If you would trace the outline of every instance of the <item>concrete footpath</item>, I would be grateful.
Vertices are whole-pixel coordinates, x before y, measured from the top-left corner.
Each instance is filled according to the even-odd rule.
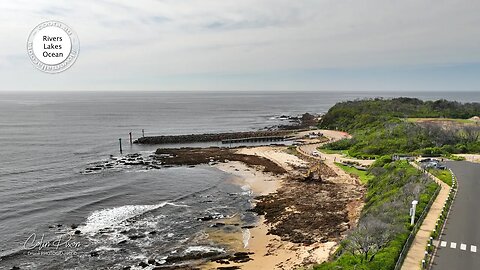
[[[421,263],[424,258],[427,242],[429,241],[431,233],[435,227],[436,222],[439,217],[443,207],[448,198],[450,187],[446,184],[431,174],[427,173],[441,186],[441,189],[430,209],[414,239],[412,244],[408,252],[402,267],[401,270],[417,270],[421,268]],[[422,169],[415,163],[410,163],[415,167],[420,170]]]

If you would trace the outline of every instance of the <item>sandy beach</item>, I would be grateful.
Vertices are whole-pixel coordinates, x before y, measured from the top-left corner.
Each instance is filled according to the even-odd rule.
[[[317,263],[327,260],[330,254],[334,249],[337,243],[333,242],[315,244],[307,247],[302,245],[296,244],[281,240],[278,236],[268,234],[268,226],[265,222],[264,218],[260,217],[257,225],[253,228],[249,229],[249,236],[248,244],[242,251],[254,253],[250,256],[253,260],[248,262],[228,265],[229,266],[237,266],[247,270],[270,269],[293,269],[306,263]],[[282,185],[284,180],[280,177],[268,174],[250,167],[240,162],[230,162],[215,165],[216,168],[231,174],[235,176],[233,181],[240,185],[247,187],[256,195],[266,195],[275,192]],[[275,157],[275,161],[287,166],[291,162],[297,162],[302,165],[303,161],[294,156],[269,147],[260,147],[239,150],[244,153],[254,152],[262,156]],[[205,266],[205,269],[216,269],[225,265],[215,263],[211,263]]]
[[[282,240],[280,236],[270,233],[271,225],[267,223],[264,216],[260,216],[259,220],[255,227],[244,230],[241,235],[226,237],[237,241],[230,241],[230,246],[237,247],[238,252],[248,252],[251,260],[247,262],[239,263],[232,262],[227,265],[215,262],[204,265],[203,269],[221,269],[221,267],[239,267],[236,269],[294,269],[298,267],[320,263],[327,260],[336,249],[341,237],[332,241],[328,240],[306,244]],[[233,161],[213,165],[217,168],[232,175],[232,181],[259,196],[271,194],[291,185],[288,179],[293,175],[299,175],[298,168],[308,167],[309,163],[295,155],[288,153],[287,147],[275,146],[265,146],[263,147],[239,148],[236,153],[265,157],[283,167],[288,173],[281,176],[262,171],[261,168],[253,168],[241,162]],[[345,211],[348,211],[348,218],[353,219],[353,226],[363,204],[358,200],[353,203],[349,203]],[[357,183],[348,174],[342,174],[329,179],[344,183]],[[294,207],[285,211],[298,211]],[[243,248],[238,249],[241,245],[238,241],[243,241]],[[337,168],[332,168],[337,172]]]

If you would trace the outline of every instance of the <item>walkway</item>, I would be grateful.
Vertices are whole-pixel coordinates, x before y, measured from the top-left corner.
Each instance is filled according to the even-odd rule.
[[[325,144],[351,137],[348,133],[339,131],[329,130],[317,130],[314,132],[321,132],[326,138],[331,139],[327,142],[321,143],[307,144],[297,147],[298,152],[309,157],[324,160],[326,164],[335,167],[334,162],[339,162],[344,161],[354,162],[367,167],[376,161],[374,160],[364,160],[344,157],[343,155],[339,154],[330,154],[322,153],[318,156],[314,156],[313,153],[317,151],[317,148]]]
[[[441,187],[441,189],[430,209],[414,239],[401,269],[404,270],[416,270],[420,269],[422,260],[424,259],[425,251],[428,240],[429,241],[431,233],[435,227],[437,219],[438,219],[442,210],[443,206],[448,198],[450,187],[446,184],[431,174],[429,174]],[[415,163],[410,163],[415,167],[420,170],[422,169]]]

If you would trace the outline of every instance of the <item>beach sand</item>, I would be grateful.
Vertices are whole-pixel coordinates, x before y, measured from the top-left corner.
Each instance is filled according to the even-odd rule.
[[[254,253],[250,256],[253,260],[243,263],[231,263],[227,265],[212,262],[204,265],[203,269],[216,269],[219,267],[227,267],[237,266],[244,270],[273,269],[294,269],[300,266],[323,262],[327,260],[332,252],[336,249],[338,243],[334,242],[316,243],[308,246],[289,242],[281,240],[279,236],[268,234],[269,227],[261,216],[256,226],[242,233],[243,237],[237,233],[237,236],[220,236],[216,235],[215,239],[234,239],[233,241],[229,241],[229,245],[237,251],[248,252]],[[233,175],[233,181],[239,185],[247,187],[256,195],[265,195],[274,192],[284,184],[285,177],[262,172],[260,169],[250,167],[241,162],[232,161],[227,163],[221,163],[214,166],[218,169]],[[289,171],[293,171],[294,167],[305,166],[308,164],[296,156],[286,153],[286,147],[255,147],[253,148],[242,148],[237,151],[240,153],[254,155],[265,157],[275,162]],[[245,233],[250,236],[247,245],[239,249],[240,244],[237,242],[242,240],[245,245]]]
[[[256,195],[265,195],[274,192],[281,186],[282,179],[283,178],[272,174],[265,173],[258,169],[253,168],[241,162],[237,161],[232,161],[225,163],[220,163],[213,166],[220,170],[230,174],[233,176],[232,181],[238,185],[247,187],[250,190]]]

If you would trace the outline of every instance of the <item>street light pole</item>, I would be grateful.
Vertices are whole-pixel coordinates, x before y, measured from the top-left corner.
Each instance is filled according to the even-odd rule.
[[[416,206],[418,203],[417,199],[412,201],[412,206],[410,210],[411,218],[411,225],[414,225],[415,220],[415,216]]]

